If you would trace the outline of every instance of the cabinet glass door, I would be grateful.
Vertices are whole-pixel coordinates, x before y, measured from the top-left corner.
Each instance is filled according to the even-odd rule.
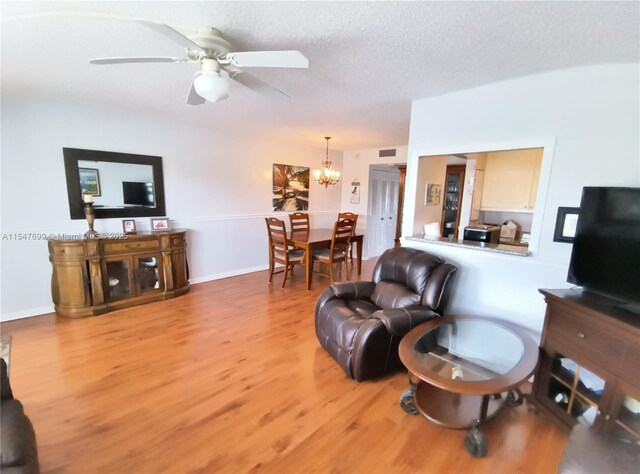
[[[552,359],[547,395],[555,406],[580,423],[589,426],[594,424],[605,386],[605,380],[569,358],[565,357],[557,352]]]
[[[136,267],[136,271],[138,278],[138,293],[143,294],[155,291],[162,291],[164,288],[162,274],[162,269],[161,262],[163,257],[159,254],[155,254],[151,255],[141,256],[135,258]]]
[[[131,279],[130,275],[131,265],[131,259],[123,259],[106,261],[106,271],[105,273],[107,281],[108,293],[109,300],[115,300],[132,296],[131,285]]]
[[[623,394],[617,417],[613,418],[612,434],[619,438],[627,439],[634,442],[640,441],[640,402],[639,397],[635,397],[627,394]]]

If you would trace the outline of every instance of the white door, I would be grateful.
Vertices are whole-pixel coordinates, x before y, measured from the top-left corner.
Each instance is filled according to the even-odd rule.
[[[367,258],[378,256],[388,249],[394,246],[399,195],[399,186],[400,176],[399,171],[384,171],[373,168],[370,172],[369,187],[369,209],[367,221],[367,233],[365,237]]]

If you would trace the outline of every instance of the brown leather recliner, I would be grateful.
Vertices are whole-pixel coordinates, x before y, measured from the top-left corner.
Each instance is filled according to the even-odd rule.
[[[33,426],[25,414],[22,404],[18,400],[14,399],[7,372],[7,365],[4,359],[0,358],[1,381],[0,430],[1,434],[0,443],[0,473],[5,474],[39,474],[39,467],[36,440]]]
[[[402,337],[415,326],[440,315],[440,311],[444,304],[447,285],[457,268],[439,257],[411,248],[396,247],[386,251],[379,259],[374,269],[372,282],[362,281],[334,283],[320,295],[315,307],[315,329],[319,342],[341,366],[349,377],[358,381],[380,377],[402,367],[398,354],[398,344]]]

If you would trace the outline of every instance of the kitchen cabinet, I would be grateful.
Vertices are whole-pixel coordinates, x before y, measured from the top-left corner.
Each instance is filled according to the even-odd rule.
[[[169,299],[187,293],[189,286],[186,253],[186,233],[183,229],[164,232],[139,233],[132,235],[123,235],[118,238],[105,238],[74,240],[48,240],[50,258],[52,265],[52,295],[56,313],[60,316],[71,318],[96,315],[119,309],[150,302]]]
[[[541,343],[541,357],[529,401],[563,427],[570,429],[577,423],[592,426],[597,430],[608,432],[635,442],[640,441],[640,379],[637,368],[640,361],[640,325],[633,317],[619,311],[611,301],[601,297],[570,289],[566,290],[539,290],[545,297],[547,308]]]
[[[534,212],[541,166],[543,149],[516,150],[512,151],[489,153],[487,157],[480,209],[484,211],[503,211]]]

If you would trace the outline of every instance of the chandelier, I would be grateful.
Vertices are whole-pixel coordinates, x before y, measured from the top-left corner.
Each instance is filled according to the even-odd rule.
[[[334,170],[331,162],[328,157],[328,149],[329,141],[331,137],[324,137],[327,141],[326,157],[322,164],[322,169],[314,171],[314,178],[317,183],[326,187],[327,189],[329,185],[334,185],[338,183],[340,179],[340,172]]]

